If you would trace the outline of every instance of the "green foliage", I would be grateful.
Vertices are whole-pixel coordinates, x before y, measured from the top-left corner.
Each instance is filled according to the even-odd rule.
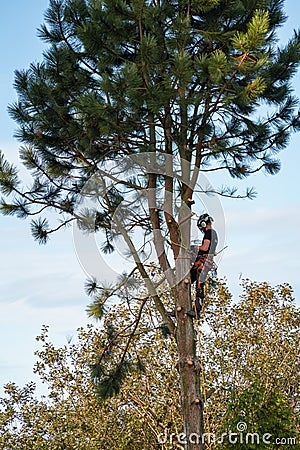
[[[300,342],[300,312],[294,301],[291,287],[285,283],[274,288],[267,283],[255,283],[248,280],[243,280],[243,293],[239,302],[233,302],[225,285],[219,284],[217,288],[211,287],[212,303],[206,306],[205,317],[211,330],[210,334],[202,339],[204,360],[207,365],[206,378],[206,392],[213,392],[208,401],[212,408],[207,418],[210,429],[218,430],[218,435],[231,431],[236,434],[238,422],[246,423],[247,429],[244,433],[259,433],[261,440],[264,433],[271,433],[273,442],[276,437],[297,437],[299,430],[299,411],[295,406],[299,401],[299,359],[298,355]],[[219,448],[229,448],[232,444],[226,439]],[[221,411],[213,405],[223,403]],[[246,449],[245,442],[237,448]]]
[[[8,163],[5,159],[3,154],[1,152],[0,154],[0,182],[1,190],[5,195],[9,195],[10,194],[16,189],[17,189],[19,183],[17,173],[17,169],[13,165]],[[4,210],[5,212],[5,207]]]
[[[31,226],[31,231],[33,236],[35,240],[42,244],[46,244],[46,243],[48,239],[48,234],[47,232],[49,228],[49,225],[47,219],[43,219],[39,218],[37,220],[33,220]]]
[[[87,313],[88,317],[92,317],[97,319],[99,320],[102,318],[105,311],[104,307],[103,305],[105,301],[106,300],[99,296],[98,297],[94,299],[92,303],[87,307]]]
[[[218,49],[213,53],[212,54],[208,61],[208,71],[211,79],[213,83],[217,83],[221,82],[224,77],[227,73],[228,66],[226,54],[223,51]]]
[[[99,398],[104,400],[108,398],[112,397],[120,392],[120,390],[125,378],[128,374],[128,370],[129,362],[123,360],[121,365],[117,367],[110,373],[105,376],[100,371],[100,378],[99,376],[99,372],[92,371],[92,377],[94,374],[94,380],[96,381],[95,386],[96,384],[96,392]]]
[[[295,438],[295,430],[293,427],[295,416],[295,412],[290,399],[277,388],[273,386],[264,386],[258,381],[238,395],[233,392],[228,403],[228,409],[223,424],[224,428],[223,431],[232,430],[238,432],[239,423],[245,423],[247,427],[244,431],[244,441],[248,434],[248,442],[238,442],[236,447],[240,450],[250,448],[260,448],[264,449],[277,447],[273,445],[274,438],[280,438],[282,443],[284,439]],[[231,448],[233,444],[227,443],[222,443],[222,448]],[[267,437],[264,442],[263,436]],[[272,442],[269,441],[271,436]]]
[[[269,31],[269,15],[267,11],[259,10],[255,10],[254,14],[247,27],[247,31],[243,33],[238,31],[232,39],[232,45],[237,49],[241,51],[243,55],[249,54],[254,48],[256,52],[260,47],[265,47],[266,43],[266,35]]]
[[[193,8],[195,8],[195,11],[204,12],[208,12],[212,10],[222,2],[219,0],[208,0],[210,1],[204,0],[195,0],[191,3],[193,4]]]
[[[132,336],[133,326],[139,316],[141,300],[131,301],[130,306],[124,301],[111,305],[100,329],[89,324],[86,329],[79,329],[77,337],[59,349],[52,344],[46,326],[36,340],[42,345],[36,352],[37,360],[34,370],[48,390],[45,396],[38,398],[33,382],[21,388],[10,382],[5,387],[5,395],[0,400],[0,447],[20,450],[97,449],[128,450],[157,449],[159,433],[181,433],[179,376],[176,369],[177,359],[176,344],[173,338],[162,338],[159,326],[160,322],[151,304],[146,304],[138,324],[137,332]],[[227,439],[229,432],[236,433],[238,424],[246,424],[246,429],[238,431],[238,441],[234,446],[240,449],[257,448],[256,435],[261,439],[259,448],[277,448],[273,442],[275,438],[297,438],[299,431],[299,344],[300,312],[292,296],[291,288],[287,285],[272,287],[266,283],[243,282],[243,293],[240,301],[233,301],[224,282],[215,279],[209,286],[204,313],[197,327],[199,351],[202,370],[199,374],[205,410],[207,440],[210,432],[217,440],[206,441],[209,449],[231,448],[233,444]],[[262,436],[271,434],[272,442],[269,446],[262,441]],[[166,443],[164,450],[174,449],[174,445]],[[120,364],[126,348],[126,356]]]

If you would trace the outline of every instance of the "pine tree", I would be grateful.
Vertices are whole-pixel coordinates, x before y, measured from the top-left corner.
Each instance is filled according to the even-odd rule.
[[[178,351],[178,369],[181,381],[182,406],[186,435],[203,433],[203,402],[199,381],[200,366],[196,352],[193,320],[184,313],[191,308],[191,288],[188,275],[190,265],[189,254],[191,206],[199,172],[226,171],[234,178],[242,178],[262,169],[273,175],[281,168],[276,153],[287,146],[290,133],[299,129],[298,101],[292,94],[290,82],[298,67],[300,36],[296,31],[284,48],[278,48],[276,31],[285,19],[282,0],[192,0],[169,1],[159,0],[50,0],[44,23],[39,30],[39,37],[49,45],[41,63],[34,63],[26,70],[16,71],[14,84],[19,100],[8,109],[19,127],[16,136],[23,144],[20,150],[21,159],[32,175],[33,182],[30,187],[23,187],[15,167],[0,154],[0,184],[4,197],[1,204],[1,213],[22,217],[36,216],[31,225],[34,238],[43,243],[47,242],[49,234],[74,221],[79,221],[82,228],[105,233],[103,251],[114,251],[113,238],[122,234],[148,290],[149,301],[153,301],[169,333],[175,337]],[[133,243],[132,231],[139,227],[146,237],[152,234],[159,264],[169,284],[170,294],[177,317],[177,324],[170,318],[143,259]],[[81,210],[77,207],[86,189],[98,202],[93,208]],[[47,214],[48,210],[58,213],[59,225],[50,225]],[[92,311],[104,313],[105,294]],[[220,195],[236,195],[234,189],[224,187]],[[188,443],[186,449],[198,449],[203,447]],[[172,251],[175,267],[171,264],[168,249]],[[249,189],[244,196],[251,197],[254,193]]]

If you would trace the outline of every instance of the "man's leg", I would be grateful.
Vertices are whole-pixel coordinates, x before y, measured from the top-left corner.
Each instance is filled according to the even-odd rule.
[[[195,304],[197,316],[199,317],[201,313],[204,297],[204,282],[197,281],[196,292]]]
[[[194,318],[196,317],[199,318],[201,313],[204,296],[205,271],[206,270],[202,270],[202,265],[196,263],[201,260],[197,258],[190,272],[191,278],[191,284],[195,283],[196,293],[194,305],[195,305],[195,310],[187,311],[187,315]]]
[[[205,264],[203,269],[198,271],[196,285],[196,295],[195,304],[197,315],[199,318],[202,309],[205,296],[204,290],[205,286],[205,283],[210,269],[208,265],[206,264]]]

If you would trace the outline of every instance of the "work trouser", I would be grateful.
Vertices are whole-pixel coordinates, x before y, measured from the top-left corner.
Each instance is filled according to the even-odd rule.
[[[202,308],[202,304],[204,297],[204,286],[207,276],[209,272],[213,267],[213,257],[207,255],[197,257],[191,269],[190,273],[191,279],[191,283],[196,283],[196,296],[195,303],[197,314],[200,314]]]
[[[190,271],[191,280],[191,284],[197,281],[203,282],[204,283],[210,270],[212,270],[214,263],[213,264],[213,259],[211,256],[203,255],[205,256],[201,256],[197,257]]]

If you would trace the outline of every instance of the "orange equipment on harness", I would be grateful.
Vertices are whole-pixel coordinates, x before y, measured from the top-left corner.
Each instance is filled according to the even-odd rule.
[[[204,270],[204,268],[208,271],[212,270],[215,266],[212,256],[204,255],[199,257],[198,257],[194,263],[192,269],[200,270],[200,271]]]

